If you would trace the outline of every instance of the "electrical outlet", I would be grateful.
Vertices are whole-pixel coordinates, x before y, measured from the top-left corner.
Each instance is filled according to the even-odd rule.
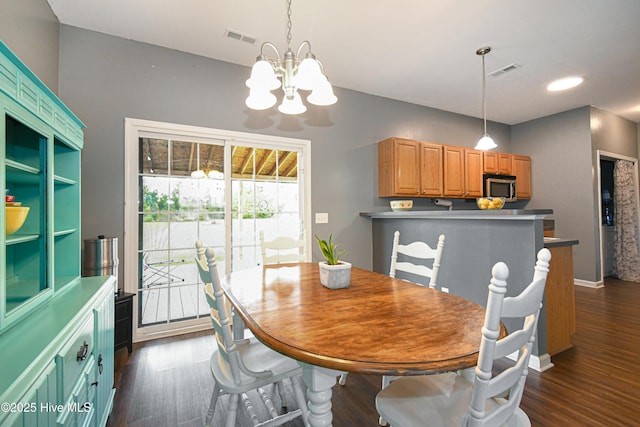
[[[315,216],[315,223],[318,224],[324,224],[328,223],[328,213],[316,213]]]
[[[445,293],[449,293],[449,288],[445,287],[441,287],[441,291]]]

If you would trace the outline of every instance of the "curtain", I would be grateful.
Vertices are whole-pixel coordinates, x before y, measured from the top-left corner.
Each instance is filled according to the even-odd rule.
[[[624,160],[617,160],[614,167],[614,191],[615,225],[614,254],[613,269],[619,279],[636,282],[640,282],[640,265],[639,234],[636,187],[634,180],[634,173],[633,162]]]

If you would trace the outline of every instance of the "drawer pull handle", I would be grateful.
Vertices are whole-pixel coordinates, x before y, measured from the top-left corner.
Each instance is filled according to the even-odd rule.
[[[98,385],[98,381],[95,381],[91,383],[90,386],[96,386]]]
[[[80,349],[77,353],[77,361],[81,361],[86,359],[88,351],[88,345],[86,341],[84,341],[80,348]]]
[[[101,353],[98,357],[98,367],[99,375],[101,375],[103,371],[103,359]]]

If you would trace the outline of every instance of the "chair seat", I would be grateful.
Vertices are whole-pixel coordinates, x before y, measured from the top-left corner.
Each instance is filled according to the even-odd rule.
[[[220,385],[222,389],[229,393],[240,393],[252,389],[270,384],[297,375],[301,375],[302,371],[300,366],[295,360],[285,357],[281,354],[269,348],[260,342],[255,337],[251,337],[240,343],[236,343],[236,349],[240,354],[245,366],[252,371],[271,371],[271,374],[259,378],[251,377],[241,372],[239,385],[234,381],[232,373],[229,368],[229,364],[222,361],[222,356],[218,350],[214,351],[211,357],[210,366],[216,382]]]
[[[416,427],[421,426],[440,427],[465,426],[473,389],[473,383],[463,376],[452,372],[434,375],[403,377],[393,382],[381,391],[376,398],[376,406],[380,414],[394,427]],[[530,422],[526,414],[519,407],[503,427],[530,426]],[[486,411],[490,412],[507,401],[500,398],[487,399]]]

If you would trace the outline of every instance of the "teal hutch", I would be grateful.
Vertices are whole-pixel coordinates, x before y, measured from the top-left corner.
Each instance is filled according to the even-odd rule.
[[[114,302],[115,278],[111,276],[81,278],[80,171],[84,125],[5,44],[0,41],[0,185],[5,193],[0,219],[6,224],[0,231],[0,405],[0,426],[104,426],[112,407],[114,395]]]

